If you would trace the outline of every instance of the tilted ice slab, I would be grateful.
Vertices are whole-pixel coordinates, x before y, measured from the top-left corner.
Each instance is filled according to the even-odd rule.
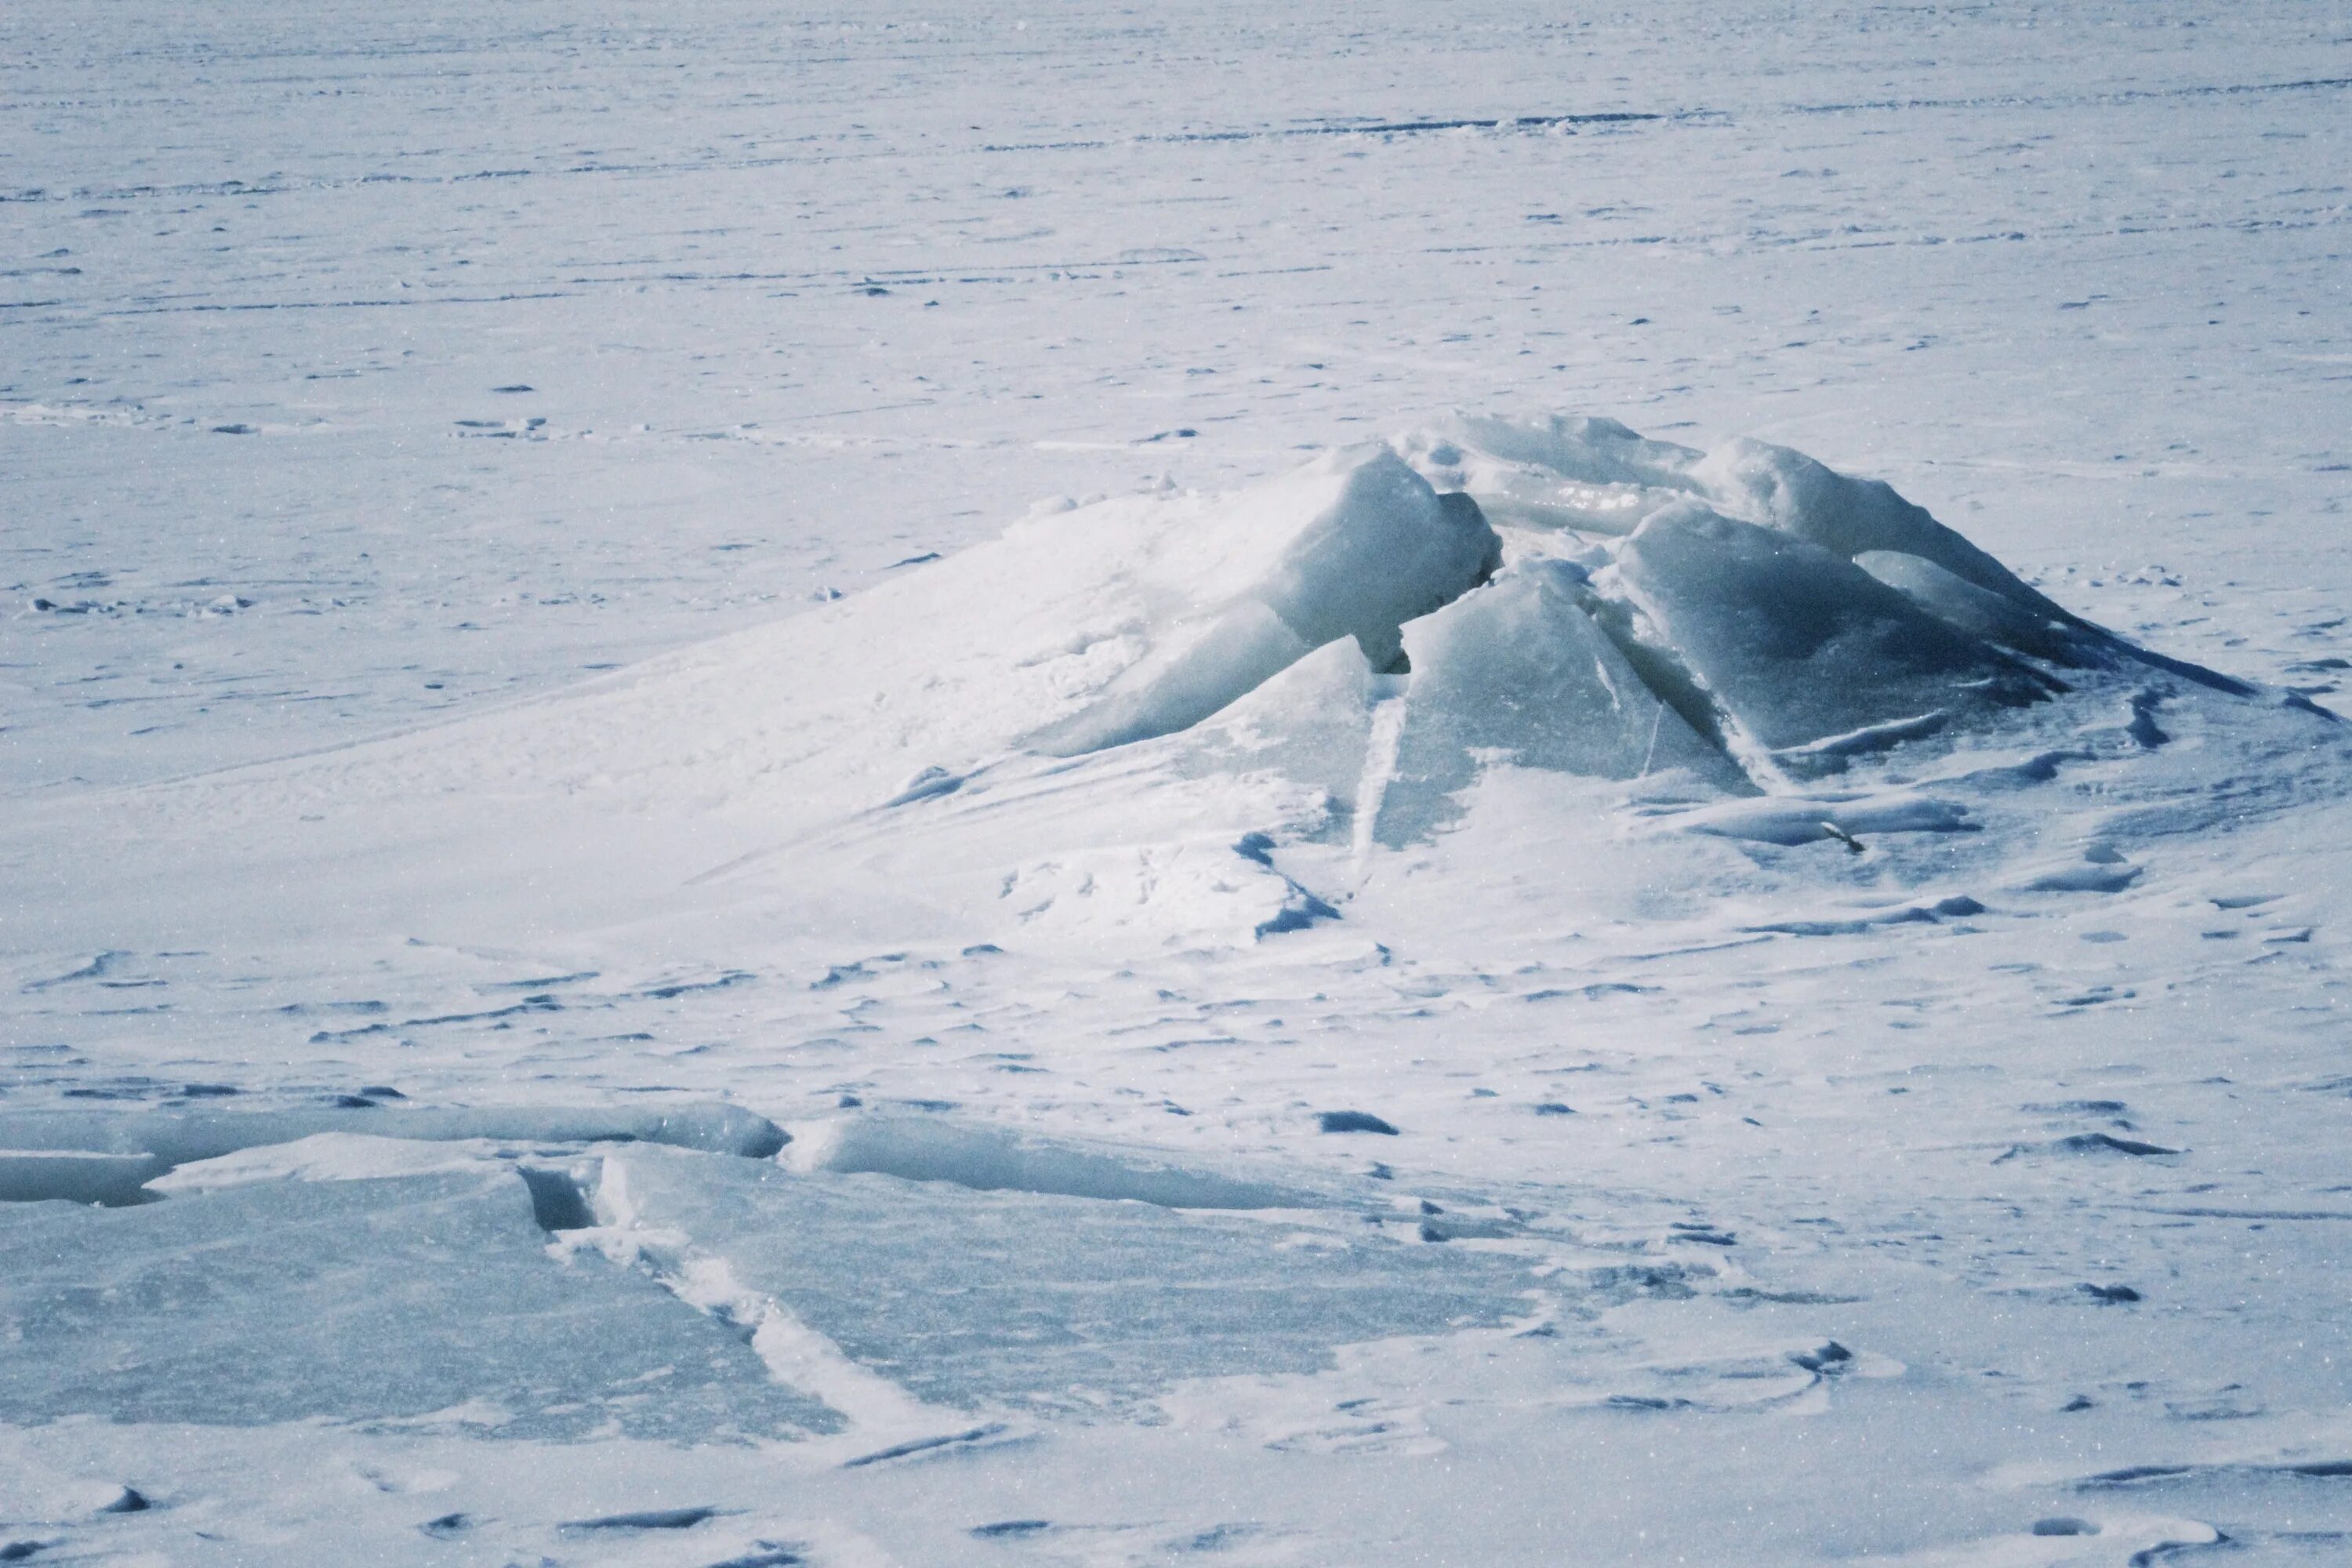
[[[788,1140],[775,1124],[740,1107],[716,1103],[658,1108],[436,1107],[334,1106],[250,1110],[0,1110],[0,1202],[57,1200],[108,1204],[136,1202],[142,1185],[183,1165],[319,1136],[346,1134],[422,1142],[491,1140],[545,1144],[645,1142],[754,1158],[774,1155]]]

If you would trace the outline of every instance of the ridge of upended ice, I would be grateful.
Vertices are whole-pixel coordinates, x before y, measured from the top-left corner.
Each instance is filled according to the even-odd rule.
[[[1433,431],[1325,454],[1292,476],[1224,501],[1114,502],[1027,522],[1003,542],[1037,561],[1083,559],[1109,535],[1128,542],[1102,585],[1128,614],[1042,662],[1063,674],[1055,717],[1011,739],[1015,747],[1071,758],[1191,731],[1192,770],[1266,768],[1322,795],[1341,818],[1376,812],[1379,842],[1402,846],[1455,819],[1463,792],[1496,764],[1644,785],[1649,795],[1734,795],[1789,790],[1914,743],[2048,734],[2052,722],[2029,711],[2066,699],[2156,703],[2177,686],[2240,700],[2260,695],[2241,682],[2140,648],[2067,611],[1883,482],[1845,477],[1793,450],[1742,438],[1706,452],[1645,439],[1605,418],[1507,419],[1457,416]],[[967,775],[942,764],[894,797],[902,803],[961,787]]]
[[[1450,792],[1466,784],[1482,759],[1622,782],[1668,773],[1733,794],[1842,771],[1848,759],[1958,727],[1983,726],[2077,689],[2086,673],[2168,674],[2243,697],[2242,684],[2145,652],[2072,615],[1881,481],[1851,479],[1787,448],[1738,438],[1709,453],[1644,439],[1611,420],[1559,417],[1530,423],[1458,416],[1434,432],[1325,454],[1296,474],[1204,510],[1096,508],[1031,524],[1017,536],[1044,559],[1083,532],[1124,531],[1134,551],[1110,575],[1130,592],[1134,612],[1109,636],[1073,643],[1069,672],[1077,702],[1016,741],[1055,756],[1097,752],[1222,721],[1316,774],[1343,759],[1302,760],[1351,709],[1403,701],[1396,777]]]

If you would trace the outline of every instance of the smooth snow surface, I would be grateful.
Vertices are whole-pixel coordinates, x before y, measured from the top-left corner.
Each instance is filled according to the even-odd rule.
[[[2352,1101],[2340,913],[2352,895],[2344,278],[2352,37],[2324,5],[1423,6],[800,10],[740,5],[67,6],[0,10],[0,1561],[142,1563],[1143,1564],[2312,1565],[2352,1562]]]

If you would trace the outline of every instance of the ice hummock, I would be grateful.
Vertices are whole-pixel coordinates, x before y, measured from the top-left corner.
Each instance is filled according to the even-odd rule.
[[[1227,732],[1240,760],[1291,772],[1353,810],[1374,742],[1372,710],[1394,701],[1381,840],[1403,843],[1444,825],[1461,792],[1496,763],[1604,780],[1674,779],[1706,791],[1741,794],[1843,770],[1851,759],[1954,730],[1981,730],[2075,689],[2084,670],[2163,671],[2242,694],[2242,684],[2145,652],[2072,615],[1883,482],[1845,477],[1793,450],[1740,438],[1707,452],[1645,439],[1609,419],[1520,420],[1457,416],[1433,431],[1325,456],[1297,474],[1166,531],[1176,546],[1139,529],[1134,551],[1162,569],[1189,552],[1206,564],[1188,588],[1159,586],[1174,609],[1156,621],[1146,652],[1027,742],[1062,757],[1104,751],[1195,727]]]
[[[1288,479],[1179,516],[1071,515],[1059,525],[1073,533],[1124,523],[1156,603],[1127,667],[1092,679],[1067,655],[1071,710],[1018,741],[1058,757],[1091,757],[1174,736],[1187,775],[1274,779],[1308,794],[1293,836],[1403,847],[1460,823],[1480,780],[1499,766],[1602,782],[1640,798],[1689,802],[1794,791],[1874,760],[2096,729],[2149,680],[2241,697],[2258,695],[2242,682],[2141,649],[2069,612],[1883,482],[1843,475],[1798,452],[1743,437],[1707,452],[1643,438],[1610,419],[1454,416],[1433,430],[1327,455]],[[1188,558],[1202,564],[1190,579],[1170,574]]]
[[[687,888],[690,900],[765,899],[794,922],[848,918],[902,941],[928,932],[1112,954],[1244,944],[1341,920],[1397,850],[1420,855],[1485,822],[1492,843],[1563,843],[1591,900],[1634,885],[1695,887],[1689,863],[1639,871],[1617,858],[1695,829],[1707,846],[1852,842],[1853,820],[1950,837],[1982,819],[1937,779],[1986,797],[2069,765],[2143,765],[2181,719],[2234,753],[2233,774],[2276,771],[2327,721],[2306,704],[2139,647],[2064,608],[1882,482],[1842,475],[1790,449],[1738,439],[1706,451],[1651,440],[1605,418],[1463,416],[1421,432],[1324,453],[1288,475],[1232,495],[1162,490],[1030,514],[994,541],[796,617],[652,661],[562,697],[341,752],[155,790],[139,808],[202,821],[218,842],[283,856],[289,814],[395,865],[384,908],[497,906],[533,879],[571,890],[543,919],[589,930],[643,919],[645,888]],[[446,829],[434,801],[482,802],[466,829],[510,876],[485,881],[463,855],[415,859],[405,835]],[[600,892],[569,876],[587,841],[632,862]],[[1756,817],[1715,809],[1759,795],[1787,805]],[[1858,803],[1891,790],[1903,809],[1872,813]],[[475,936],[499,942],[511,909]]]

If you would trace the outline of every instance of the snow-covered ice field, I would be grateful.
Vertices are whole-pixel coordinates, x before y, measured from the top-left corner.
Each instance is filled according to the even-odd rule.
[[[1111,7],[154,6],[36,0],[0,16],[0,1559],[39,1563],[2155,1564],[2352,1563],[2352,1097],[2339,913],[2352,891],[2352,729],[2333,717],[2352,658],[2351,23],[2333,5]]]

